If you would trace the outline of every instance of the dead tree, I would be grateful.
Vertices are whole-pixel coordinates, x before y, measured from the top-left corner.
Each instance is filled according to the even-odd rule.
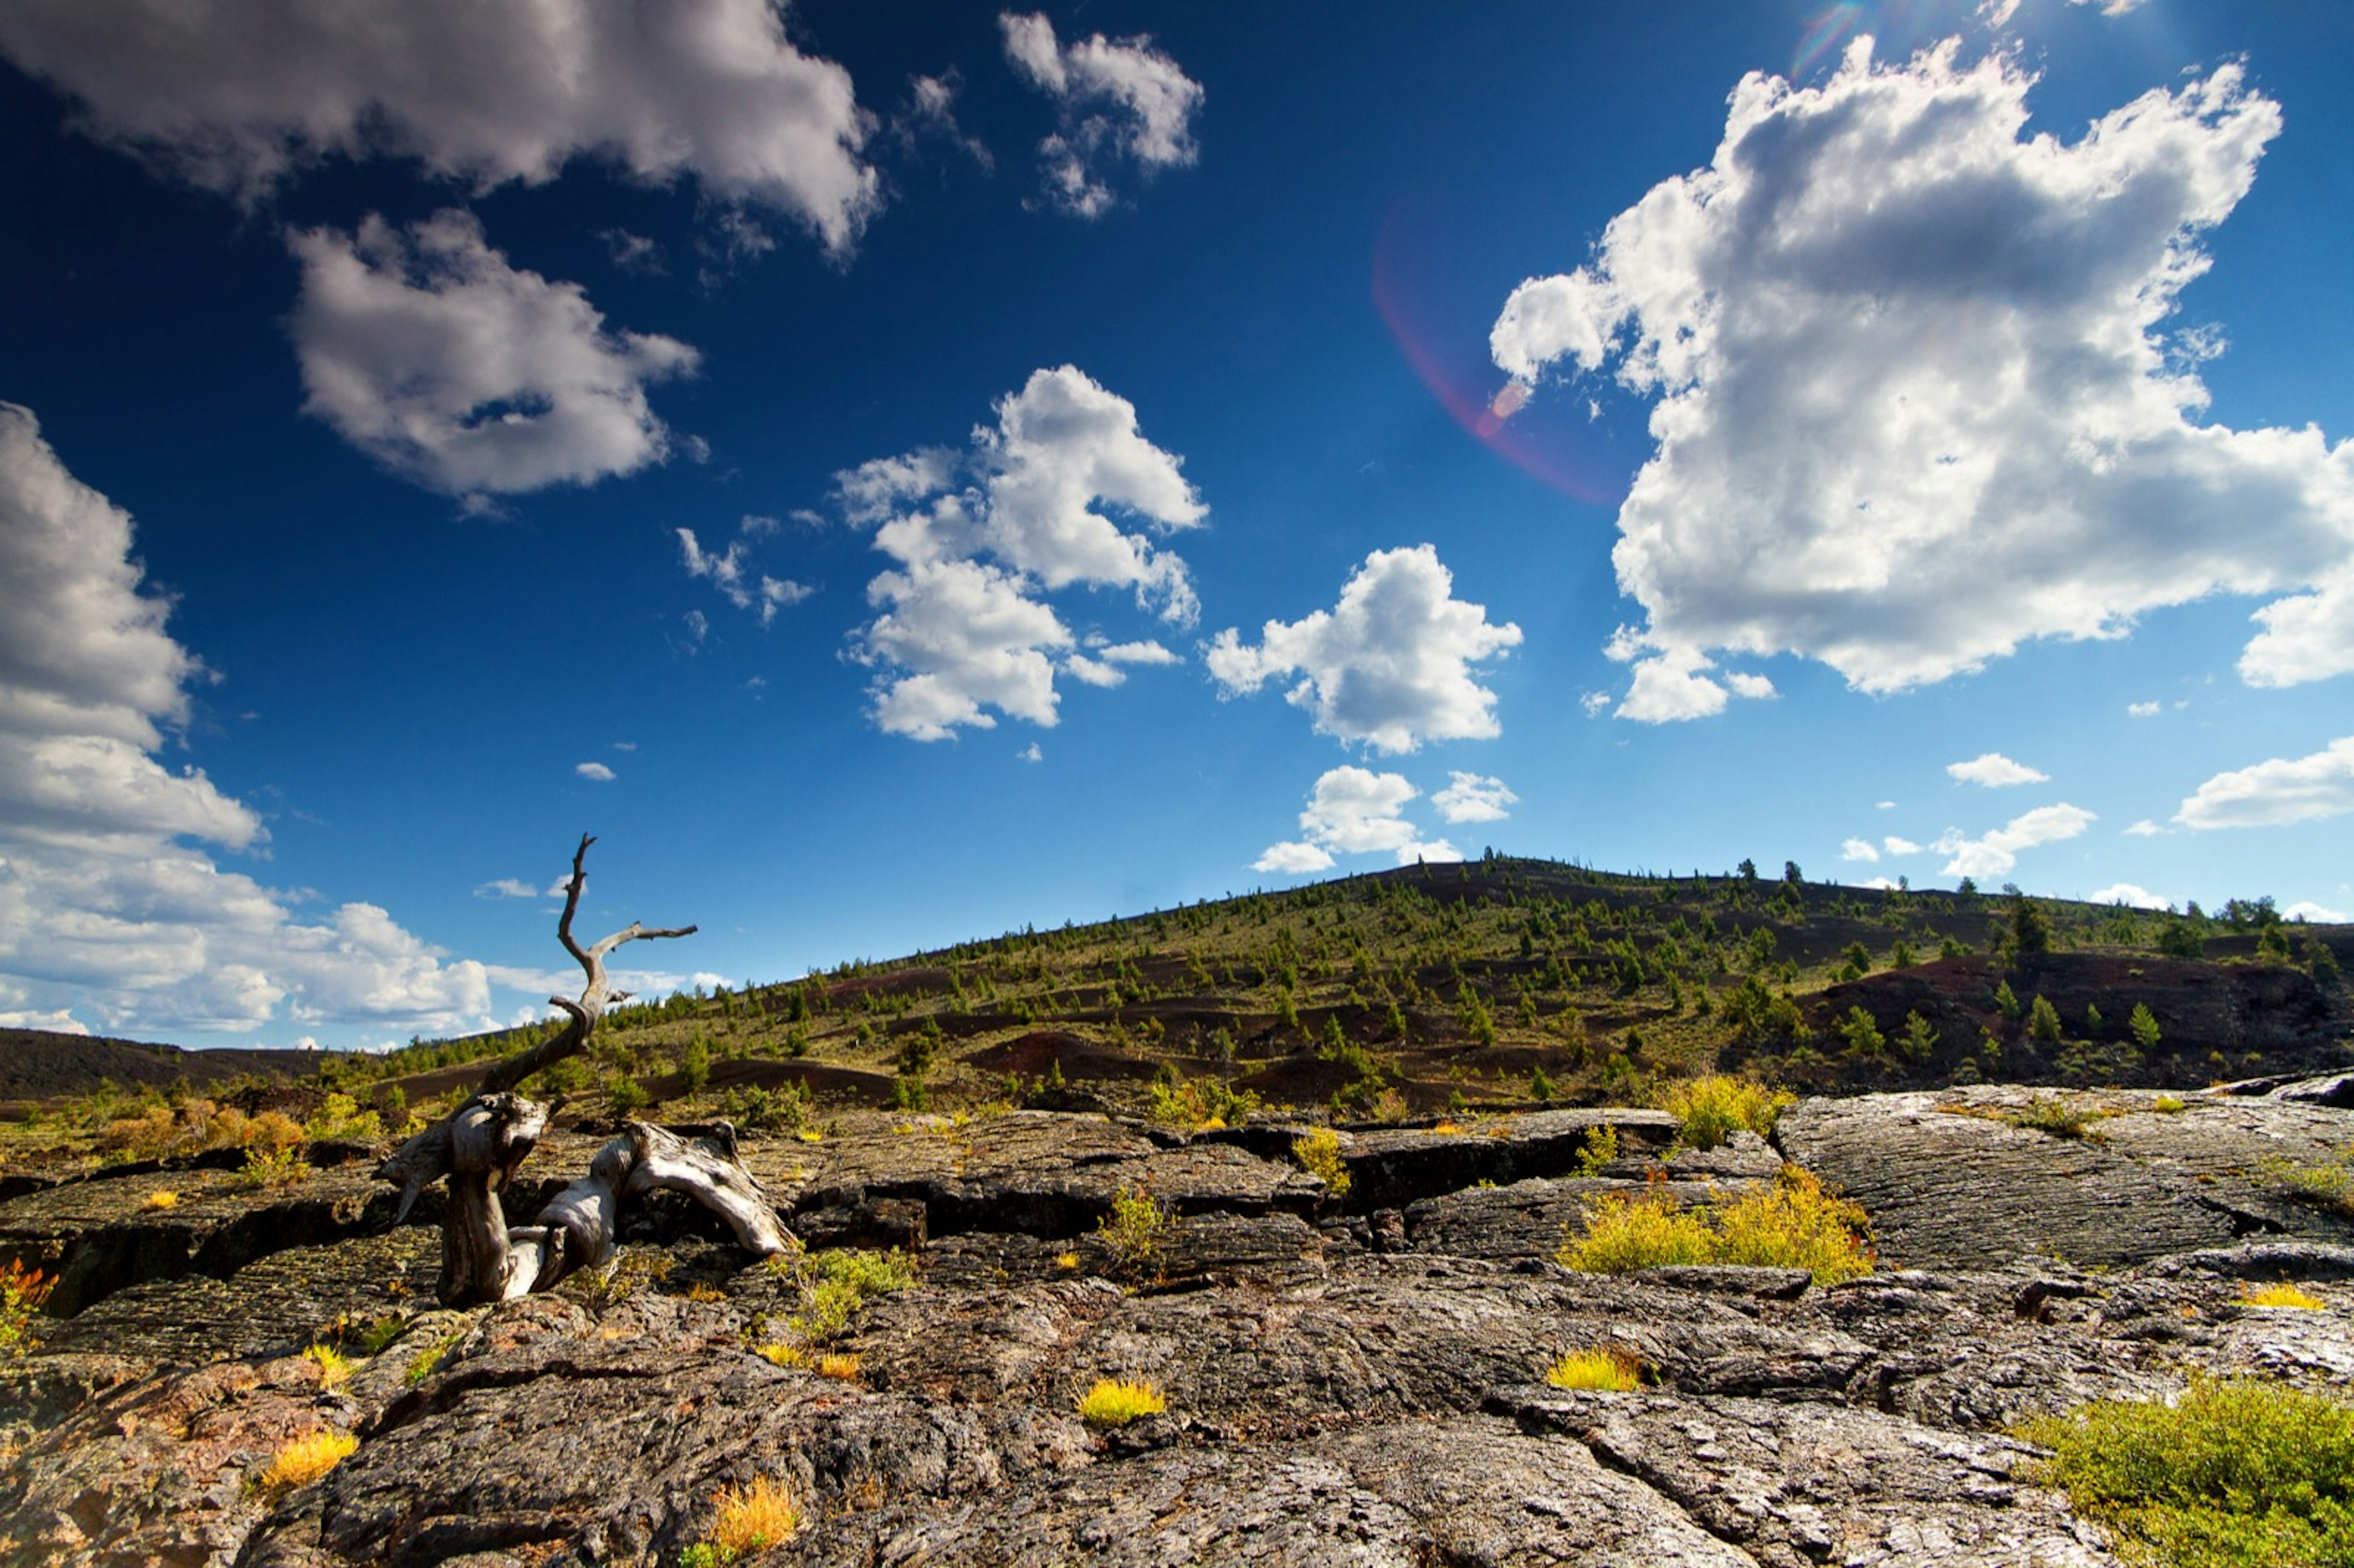
[[[447,1186],[438,1297],[445,1306],[460,1307],[513,1298],[547,1288],[578,1269],[602,1266],[612,1255],[620,1205],[654,1189],[682,1191],[723,1217],[744,1246],[760,1256],[780,1253],[787,1243],[774,1209],[737,1156],[732,1127],[722,1121],[714,1139],[695,1144],[649,1124],[633,1121],[593,1157],[588,1171],[546,1203],[529,1225],[508,1225],[500,1195],[546,1128],[548,1109],[513,1092],[535,1073],[587,1050],[604,1008],[629,996],[612,989],[604,966],[608,954],[633,939],[683,938],[697,928],[648,928],[636,922],[584,949],[571,930],[585,882],[584,857],[594,838],[584,833],[575,853],[557,938],[585,971],[586,984],[578,998],[551,997],[551,1003],[567,1014],[566,1029],[546,1042],[493,1064],[472,1097],[451,1115],[405,1142],[376,1168],[376,1178],[400,1184],[397,1225],[426,1187],[440,1179]]]

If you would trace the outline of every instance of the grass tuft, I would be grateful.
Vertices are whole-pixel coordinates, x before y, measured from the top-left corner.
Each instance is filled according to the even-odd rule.
[[[747,1487],[727,1486],[714,1496],[718,1514],[701,1545],[710,1549],[697,1560],[721,1566],[747,1554],[779,1545],[799,1531],[802,1510],[789,1491],[764,1475]]]
[[[302,1358],[314,1363],[319,1369],[322,1387],[331,1389],[349,1380],[355,1371],[354,1363],[334,1347],[322,1343],[315,1343],[305,1348],[301,1353]]]
[[[1613,1274],[1667,1265],[1728,1264],[1806,1268],[1820,1286],[1869,1275],[1874,1267],[1867,1217],[1860,1205],[1833,1194],[1814,1174],[1786,1165],[1777,1182],[1708,1210],[1681,1208],[1666,1196],[1604,1196],[1589,1207],[1584,1234],[1567,1238],[1555,1261],[1576,1270]]]
[[[2284,1282],[2254,1288],[2243,1287],[2242,1302],[2249,1307],[2306,1309],[2324,1309],[2327,1303],[2292,1283]]]
[[[1613,1349],[1591,1349],[1565,1352],[1553,1361],[1545,1373],[1546,1383],[1567,1390],[1629,1392],[1640,1387],[1640,1367],[1635,1357]]]
[[[322,1430],[293,1440],[280,1448],[260,1478],[259,1487],[263,1492],[273,1496],[315,1482],[357,1449],[359,1439],[353,1434]]]
[[[1139,1418],[1162,1413],[1166,1408],[1166,1398],[1149,1383],[1102,1378],[1077,1403],[1076,1411],[1088,1425],[1101,1429],[1123,1426]]]
[[[2111,1527],[2126,1561],[2174,1568],[2328,1568],[2354,1562],[2354,1407],[2270,1383],[2200,1379],[2171,1405],[2151,1402],[2100,1402],[2023,1425],[2016,1435],[2052,1450],[2030,1478],[2065,1489],[2075,1508]]]

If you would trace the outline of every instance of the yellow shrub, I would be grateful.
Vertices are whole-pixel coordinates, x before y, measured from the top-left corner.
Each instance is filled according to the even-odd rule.
[[[167,1190],[158,1190],[150,1193],[141,1205],[143,1209],[152,1211],[168,1210],[175,1206],[180,1199],[177,1192]]]
[[[764,1475],[756,1478],[748,1488],[725,1487],[714,1497],[719,1513],[706,1539],[722,1562],[783,1543],[800,1529],[801,1509],[786,1489]]]
[[[1325,1181],[1329,1196],[1335,1202],[1344,1199],[1351,1188],[1351,1177],[1341,1150],[1338,1135],[1332,1128],[1320,1128],[1293,1141],[1291,1153],[1303,1169]]]
[[[353,1434],[322,1430],[291,1441],[278,1451],[260,1479],[261,1489],[275,1494],[315,1482],[356,1450],[359,1439]]]
[[[306,1140],[302,1127],[282,1112],[268,1109],[254,1117],[244,1125],[242,1141],[248,1149],[280,1153],[299,1148]]]
[[[1666,1197],[1605,1197],[1589,1208],[1585,1234],[1568,1238],[1555,1259],[1565,1266],[1590,1272],[1618,1273],[1664,1265],[1724,1264],[1806,1268],[1819,1286],[1869,1275],[1875,1264],[1867,1242],[1869,1221],[1860,1205],[1833,1195],[1815,1176],[1796,1167],[1785,1167],[1779,1181],[1709,1210],[1680,1208]]]
[[[861,1360],[855,1353],[829,1352],[820,1356],[815,1369],[822,1377],[840,1381],[853,1381],[857,1377]]]
[[[1142,1416],[1161,1414],[1166,1408],[1166,1398],[1148,1383],[1102,1378],[1077,1403],[1077,1412],[1088,1425],[1099,1428],[1122,1426]]]
[[[2327,1305],[2324,1301],[2293,1284],[2285,1282],[2252,1289],[2243,1287],[2243,1300],[2245,1305],[2261,1308],[2277,1308],[2308,1309],[2322,1309]]]
[[[798,1346],[789,1343],[778,1342],[758,1346],[755,1352],[776,1366],[789,1369],[808,1367],[811,1362],[809,1352]]]
[[[1795,1102],[1796,1095],[1732,1075],[1712,1075],[1671,1084],[1659,1098],[1659,1107],[1681,1120],[1681,1140],[1691,1149],[1703,1150],[1722,1146],[1735,1130],[1747,1130],[1762,1136],[1769,1132],[1783,1109]]]
[[[1628,1392],[1640,1386],[1639,1363],[1625,1352],[1606,1348],[1564,1352],[1546,1370],[1545,1382],[1563,1389]]]

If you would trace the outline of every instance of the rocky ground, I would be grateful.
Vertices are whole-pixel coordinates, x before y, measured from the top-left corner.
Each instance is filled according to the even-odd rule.
[[[966,1121],[853,1115],[823,1139],[747,1139],[745,1158],[811,1248],[907,1246],[919,1262],[914,1287],[874,1298],[838,1342],[854,1377],[773,1364],[754,1352],[800,1301],[790,1277],[746,1259],[700,1213],[659,1197],[632,1221],[617,1278],[462,1314],[435,1309],[433,1202],[392,1229],[390,1198],[355,1162],[264,1191],[224,1170],[143,1168],[37,1184],[0,1203],[0,1250],[64,1277],[37,1352],[0,1367],[0,1553],[9,1562],[186,1564],[673,1563],[712,1530],[719,1489],[771,1477],[804,1504],[779,1563],[1500,1564],[2109,1563],[2101,1532],[2025,1477],[2014,1423],[2097,1397],[2164,1395],[2198,1371],[2257,1372],[2325,1388],[2354,1379],[2354,1223],[2287,1190],[2354,1144],[2342,1084],[2166,1098],[2126,1090],[2075,1097],[2105,1114],[2071,1138],[2010,1123],[2037,1096],[2005,1086],[1801,1102],[1764,1141],[1681,1153],[1660,1112],[1550,1110],[1464,1128],[1344,1134],[1345,1202],[1287,1157],[1295,1128],[1262,1125],[1189,1136],[1095,1116],[1026,1111]],[[1875,1222],[1882,1270],[1828,1288],[1792,1270],[1689,1267],[1609,1277],[1567,1271],[1552,1255],[1594,1194],[1659,1187],[1706,1202],[1771,1179],[1787,1158],[1861,1199]],[[265,1489],[260,1473],[287,1441],[322,1428],[357,1436],[357,1450],[313,1485]],[[1075,1403],[1098,1377],[1147,1379],[1168,1395],[1167,1412],[1108,1432],[1082,1423]],[[1633,1393],[1568,1393],[1543,1380],[1557,1355],[1597,1347],[1640,1360],[1648,1383]],[[1124,1260],[1097,1230],[1118,1195],[1142,1188],[1173,1213],[1152,1256]],[[526,1165],[511,1213],[579,1171],[596,1139],[557,1134]],[[393,1337],[338,1383],[302,1348],[339,1339],[355,1358],[368,1327]],[[2320,1311],[2250,1307],[2245,1284],[2287,1279],[2323,1299]],[[1600,1125],[1616,1130],[1617,1159],[1578,1173]]]

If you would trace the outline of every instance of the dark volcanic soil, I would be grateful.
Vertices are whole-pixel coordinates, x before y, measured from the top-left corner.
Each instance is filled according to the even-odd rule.
[[[122,1086],[168,1086],[178,1081],[198,1087],[253,1074],[289,1078],[316,1069],[319,1054],[304,1051],[228,1049],[190,1052],[175,1046],[13,1028],[0,1028],[0,1101],[39,1101],[86,1094],[103,1078]]]

